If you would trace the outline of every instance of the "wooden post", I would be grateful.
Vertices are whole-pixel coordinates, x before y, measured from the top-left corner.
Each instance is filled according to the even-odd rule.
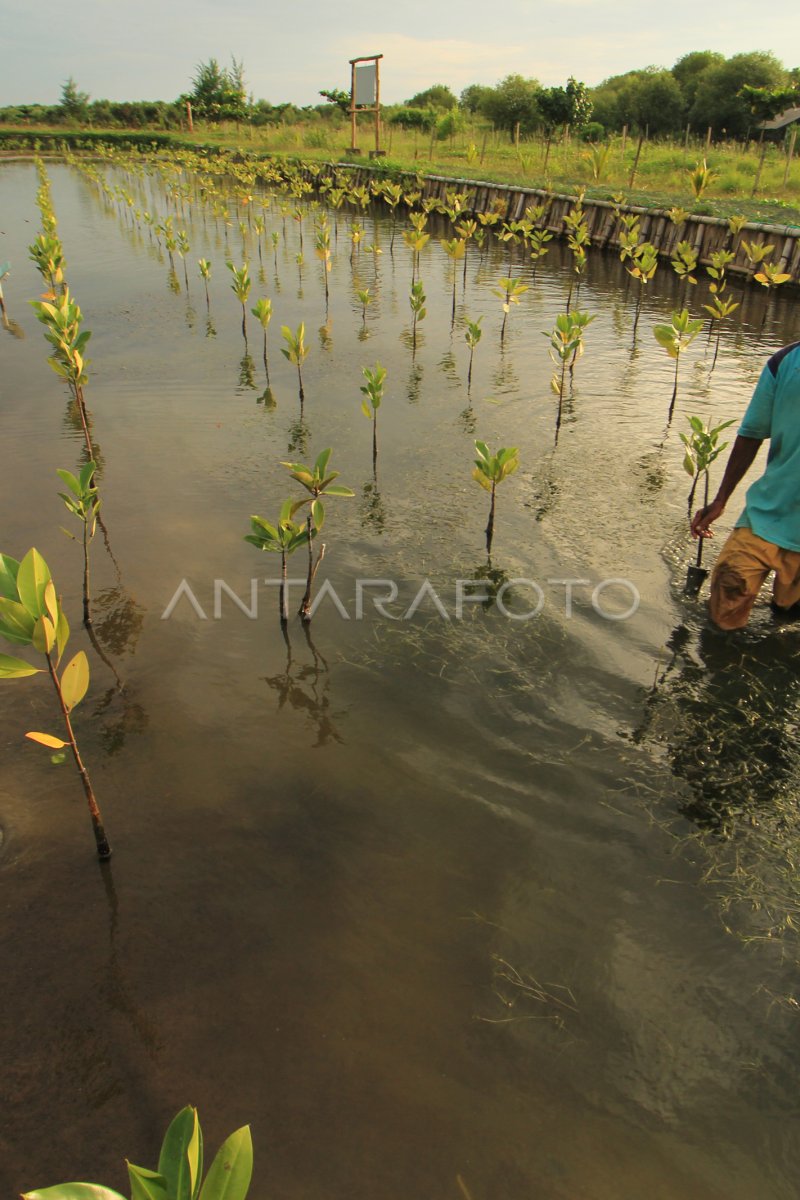
[[[380,88],[379,61],[376,57],[375,64],[376,81],[375,94],[375,157],[380,156]]]
[[[520,127],[520,123],[521,122],[517,121],[514,126],[514,130],[513,137],[514,145],[517,151],[519,150]]]
[[[628,187],[633,187],[637,170],[642,147],[646,135],[642,133],[639,138],[636,152],[629,179]]]
[[[706,155],[709,153],[711,144],[712,134],[712,128],[713,127],[709,126],[707,132],[705,150]]]
[[[751,194],[751,198],[755,197],[759,185],[768,143],[765,139],[762,143],[760,156]]]
[[[488,135],[488,129],[485,129],[484,132],[480,156],[480,164],[483,164],[485,155]]]
[[[621,154],[623,165],[625,156],[627,140],[628,128],[627,124],[624,124],[622,131],[622,141]]]
[[[790,168],[794,152],[797,136],[798,127],[796,123],[792,129],[786,161],[782,187],[786,188],[788,181]]]
[[[350,148],[351,152],[357,151],[356,138],[356,117],[355,94],[355,82],[356,72],[355,59],[351,63],[351,105],[350,109],[351,119],[351,144]]]
[[[687,123],[685,134],[684,149],[688,152],[689,145],[690,129],[691,127],[689,123]]]
[[[193,122],[192,109],[191,102],[187,99],[186,104],[188,131],[190,134],[194,132],[193,126]]]

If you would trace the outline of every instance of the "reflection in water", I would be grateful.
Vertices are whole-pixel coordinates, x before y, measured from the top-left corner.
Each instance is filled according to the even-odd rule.
[[[332,741],[343,743],[343,739],[335,726],[331,709],[329,668],[326,660],[315,647],[308,622],[302,622],[301,626],[306,644],[311,654],[311,662],[296,662],[293,654],[289,626],[282,627],[286,646],[286,663],[283,671],[275,675],[265,677],[266,684],[277,693],[279,710],[288,705],[306,717],[309,724],[315,731],[317,739],[313,746],[320,747]]]
[[[526,506],[532,509],[535,521],[540,522],[551,513],[560,495],[561,488],[555,473],[553,456],[551,453],[542,463],[542,467],[534,481],[534,490],[530,499],[525,502]]]
[[[206,319],[206,332],[205,336],[208,338],[217,336],[216,328],[210,315]]]
[[[509,577],[506,571],[493,565],[491,556],[487,556],[472,572],[470,578],[482,581],[485,598],[480,601],[481,608],[487,612],[493,608],[496,602],[498,593],[509,581]],[[514,594],[508,591],[505,598],[509,603],[509,608]],[[476,588],[470,593],[474,595],[479,594]]]
[[[120,961],[117,945],[117,938],[119,922],[119,902],[116,891],[110,862],[104,862],[100,869],[109,912],[109,952],[107,970],[107,993],[110,1007],[124,1017],[139,1038],[150,1059],[154,1060],[160,1047],[155,1027],[134,999],[130,985]]]
[[[385,503],[379,489],[376,477],[363,483],[362,493],[361,514],[362,525],[371,526],[376,532],[384,533],[386,523],[386,512]]]
[[[667,645],[672,657],[648,699],[646,716],[636,733],[636,741],[650,740],[664,745],[674,775],[691,787],[691,797],[680,806],[684,815],[697,825],[730,837],[740,821],[753,821],[765,812],[773,814],[795,798],[798,766],[797,742],[800,688],[800,630],[775,631],[757,638],[722,634],[709,627],[701,632],[696,647],[685,626],[675,628]]]
[[[311,435],[311,431],[309,425],[301,414],[289,427],[288,432],[289,438],[287,446],[287,453],[291,455],[299,454],[303,456],[307,455],[309,440]]]
[[[414,363],[409,375],[406,393],[409,404],[417,404],[420,398],[423,369],[419,364]]]
[[[262,394],[257,397],[257,403],[264,405],[265,411],[269,411],[274,410],[277,406],[277,402],[272,388],[267,384]]]
[[[167,279],[169,291],[175,294],[179,294],[181,291],[181,286],[176,272],[173,266],[171,267],[168,273]]]
[[[239,365],[237,391],[238,394],[246,390],[256,390],[255,373],[255,367],[253,359],[246,349]]]
[[[476,429],[476,418],[471,400],[459,415],[463,430],[470,435],[475,433]]]
[[[134,653],[143,624],[145,610],[124,589],[120,583],[115,586],[98,592],[93,601],[94,614],[93,619],[94,631],[100,643],[111,653],[119,657]]]

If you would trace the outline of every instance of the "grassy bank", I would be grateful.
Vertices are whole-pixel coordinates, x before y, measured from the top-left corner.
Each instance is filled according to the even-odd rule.
[[[769,144],[764,152],[753,142],[746,148],[735,142],[706,147],[704,141],[654,142],[619,136],[595,147],[570,137],[547,143],[542,137],[513,144],[507,135],[475,124],[443,141],[422,132],[389,127],[382,132],[383,168],[442,175],[458,179],[478,179],[521,187],[550,188],[565,193],[585,187],[587,197],[608,199],[622,194],[628,203],[668,209],[677,204],[692,212],[723,217],[743,214],[748,220],[786,225],[800,224],[800,162],[796,156],[790,163],[782,146]],[[0,154],[36,149],[46,152],[64,143],[77,150],[89,150],[99,142],[124,147],[164,150],[179,146],[236,149],[255,155],[283,155],[318,160],[365,162],[374,142],[374,129],[365,123],[358,135],[361,157],[350,156],[350,126],[319,119],[305,123],[259,127],[227,125],[200,127],[192,135],[152,131],[0,128]],[[700,197],[693,193],[689,173],[704,157],[713,175]]]

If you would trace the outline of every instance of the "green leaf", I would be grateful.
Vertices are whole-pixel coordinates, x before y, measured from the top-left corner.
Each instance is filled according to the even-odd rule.
[[[316,498],[311,505],[311,513],[313,522],[317,531],[321,530],[324,520],[324,508],[322,502]]]
[[[80,497],[82,489],[78,479],[69,471],[65,469],[57,469],[56,473],[69,488],[76,497]],[[59,493],[60,496],[66,500],[62,493]]]
[[[165,1179],[158,1173],[137,1166],[126,1160],[131,1188],[131,1200],[166,1200],[167,1194],[167,1187]]]
[[[44,599],[46,611],[54,627],[58,625],[59,613],[58,603],[52,579],[45,586]]]
[[[69,639],[70,633],[70,627],[66,615],[63,610],[59,610],[58,621],[56,628],[57,666],[60,661]]]
[[[199,1200],[244,1200],[248,1191],[252,1173],[253,1158],[252,1143],[249,1126],[245,1126],[231,1134],[222,1145],[215,1157],[199,1195]]]
[[[0,597],[0,634],[9,640],[19,644],[30,644],[33,634],[35,619],[21,604],[15,601]]]
[[[73,658],[63,671],[60,682],[62,697],[69,713],[85,696],[89,683],[89,669],[88,662],[85,652],[81,650]]]
[[[368,419],[372,419],[373,413],[371,408],[366,399],[361,401],[361,409],[364,414]]]
[[[0,596],[14,601],[18,599],[17,585],[16,583],[19,567],[18,561],[7,555],[0,554]]]
[[[325,492],[327,496],[352,497],[356,494],[350,489],[341,485],[334,485],[327,488]]]
[[[166,1180],[168,1200],[192,1200],[192,1182],[188,1151],[189,1146],[195,1135],[195,1128],[198,1123],[197,1112],[193,1107],[187,1106],[175,1116],[166,1133],[162,1144],[158,1165],[158,1173]]]
[[[44,594],[47,583],[51,577],[49,569],[45,561],[35,548],[31,548],[20,563],[17,578],[17,587],[20,600],[22,604],[33,617],[37,618],[46,611],[44,599]]]
[[[0,679],[22,678],[40,672],[39,668],[34,667],[24,661],[11,656],[0,654]]]
[[[321,477],[324,476],[327,466],[329,460],[332,452],[332,448],[327,448],[320,453],[315,463],[314,470],[315,474]]]
[[[118,1192],[97,1184],[81,1182],[75,1183],[66,1183],[25,1193],[22,1200],[125,1200]]]

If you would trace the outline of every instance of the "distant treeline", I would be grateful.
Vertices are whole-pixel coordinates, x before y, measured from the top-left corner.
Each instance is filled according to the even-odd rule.
[[[787,69],[771,52],[753,51],[728,57],[708,50],[687,53],[669,69],[651,66],[614,76],[591,88],[570,77],[564,87],[542,87],[536,79],[511,74],[494,86],[471,84],[458,96],[445,84],[435,84],[401,104],[383,106],[384,121],[424,131],[442,139],[474,129],[480,123],[508,132],[513,137],[549,134],[568,125],[588,140],[599,140],[624,128],[654,137],[680,135],[688,129],[704,136],[710,127],[715,140],[755,137],[762,121],[800,102],[800,68]],[[93,101],[70,79],[63,85],[61,102],[56,105],[17,105],[0,109],[0,123],[17,125],[172,130],[186,128],[188,99],[195,119],[211,123],[230,121],[257,126],[321,121],[344,124],[350,95],[342,90],[322,90],[326,102],[300,108],[291,104],[274,104],[247,95],[242,62],[223,68],[213,59],[198,66],[191,90],[173,101]]]

